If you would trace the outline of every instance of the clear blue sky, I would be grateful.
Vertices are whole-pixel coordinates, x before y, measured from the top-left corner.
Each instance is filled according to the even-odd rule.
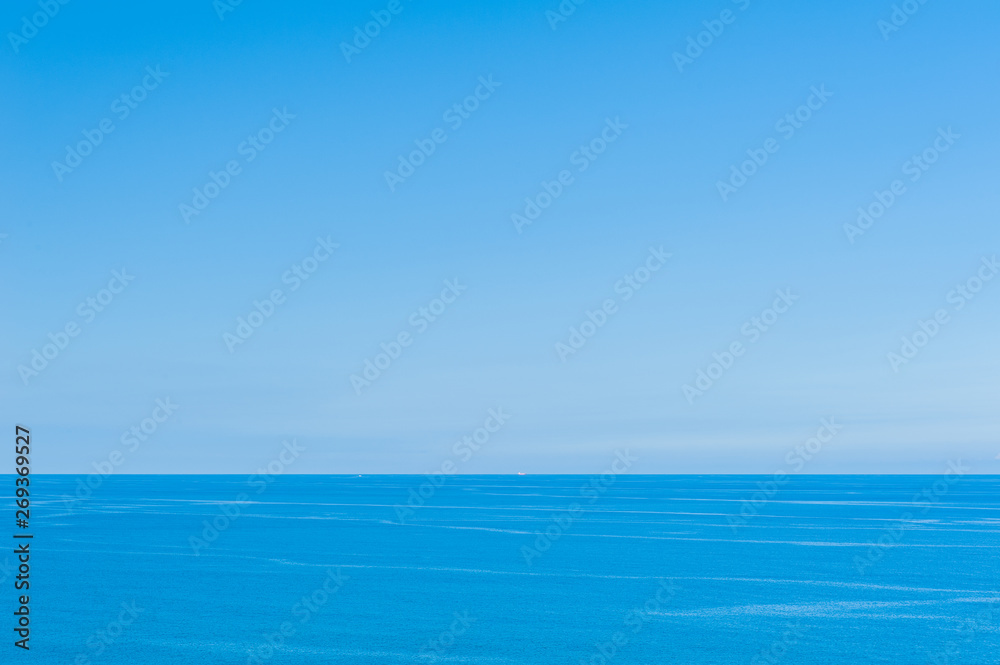
[[[943,472],[948,459],[962,458],[983,474],[998,470],[1000,278],[986,283],[971,302],[951,292],[1000,251],[997,87],[1000,9],[995,2],[928,2],[892,32],[893,2],[584,2],[564,21],[553,20],[557,0],[490,2],[243,2],[224,13],[209,0],[160,3],[70,2],[31,29],[38,2],[11,0],[0,9],[2,90],[0,264],[4,311],[2,393],[4,421],[33,428],[36,472],[85,473],[119,450],[118,473],[250,472],[274,459],[291,438],[307,449],[288,471],[330,473],[428,473],[455,459],[460,473],[601,472],[624,447],[639,457],[634,472],[772,472],[831,415],[843,427],[802,472]],[[452,448],[500,407],[511,416],[467,462]],[[272,315],[240,345],[223,337],[276,289],[283,290]],[[350,380],[401,332],[409,343],[370,386]],[[888,359],[942,308],[948,321],[905,365]],[[139,446],[121,440],[167,397],[179,407]],[[610,298],[611,315],[574,355],[556,349]],[[896,179],[901,194],[861,236],[845,231]],[[701,396],[684,393],[736,341],[742,353]],[[719,189],[749,152],[768,160],[724,201]],[[750,330],[780,289],[797,298],[765,333]],[[560,194],[530,225],[512,221],[544,187]],[[434,152],[400,182],[387,176],[418,143]],[[112,129],[75,168],[66,170],[67,148],[97,137],[104,120]],[[36,376],[24,373],[51,335],[67,344]],[[198,215],[182,214],[211,179],[229,183]],[[389,21],[362,49],[344,50],[373,14]],[[638,292],[619,280],[648,263],[659,267]],[[949,132],[933,164],[907,164]],[[133,278],[118,294],[100,293],[123,267]],[[308,281],[287,270],[317,256]],[[100,313],[85,301],[114,296]]]

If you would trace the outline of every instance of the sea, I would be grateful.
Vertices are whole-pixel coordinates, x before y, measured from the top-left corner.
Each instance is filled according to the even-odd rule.
[[[1000,476],[973,476],[958,470],[937,476],[653,476],[649,475],[213,476],[32,476],[29,651],[14,647],[17,565],[12,546],[0,554],[0,607],[5,617],[0,662],[88,665],[319,664],[664,665],[1000,664]]]

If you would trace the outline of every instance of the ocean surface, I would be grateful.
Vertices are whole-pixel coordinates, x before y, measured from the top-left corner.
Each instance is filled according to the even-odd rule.
[[[77,476],[33,476],[30,655],[5,644],[0,662],[155,665],[263,663],[385,665],[400,663],[587,664],[958,664],[1000,664],[1000,476],[798,476],[777,484],[771,476],[289,476],[249,479],[245,476],[110,476],[81,499]],[[12,555],[6,547],[0,559],[4,636],[10,641],[14,601]]]

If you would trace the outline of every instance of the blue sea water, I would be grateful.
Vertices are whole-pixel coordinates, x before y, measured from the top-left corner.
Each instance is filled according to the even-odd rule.
[[[761,664],[1000,664],[1000,476],[799,476],[777,486],[764,476],[451,476],[430,481],[424,476],[299,476],[252,484],[245,476],[110,476],[87,498],[72,502],[78,479],[72,476],[33,477],[30,655],[4,645],[2,662],[156,665],[271,663],[308,664],[482,663]],[[10,640],[14,593],[7,554],[0,554],[5,633]]]

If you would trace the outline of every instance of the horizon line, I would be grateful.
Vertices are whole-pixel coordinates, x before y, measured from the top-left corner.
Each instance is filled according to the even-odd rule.
[[[276,478],[282,476],[326,476],[349,477],[398,476],[403,477],[441,475],[448,477],[471,477],[494,476],[500,477],[557,476],[581,476],[585,477],[605,475],[599,472],[591,473],[496,473],[462,474],[406,473],[299,473],[289,472],[276,474],[235,472],[227,473],[194,473],[182,472],[160,473],[117,473],[105,475],[97,473],[38,473],[32,472],[29,477],[48,476],[85,476],[98,475],[105,479],[112,477],[127,476],[271,476]],[[615,477],[626,476],[644,477],[651,476],[659,477],[670,476],[726,476],[741,477],[774,476],[779,474],[773,472],[768,473],[617,473]],[[799,477],[861,476],[937,476],[942,474],[936,473],[806,473],[783,473],[789,479]],[[1000,477],[1000,473],[967,473],[962,477]],[[0,473],[0,477],[15,477],[19,475],[14,473]]]

